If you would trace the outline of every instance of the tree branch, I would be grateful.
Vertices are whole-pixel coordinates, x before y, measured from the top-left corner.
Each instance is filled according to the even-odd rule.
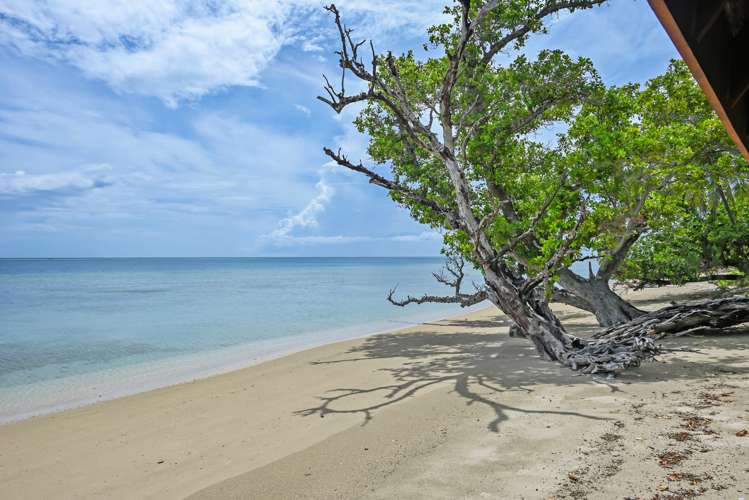
[[[590,7],[604,3],[607,0],[575,0],[571,1],[552,2],[544,8],[540,10],[523,25],[509,33],[499,40],[491,44],[481,60],[483,65],[489,64],[496,55],[509,44],[523,37],[532,31],[544,17],[548,16],[561,10]],[[499,2],[491,2],[495,6]]]
[[[552,292],[551,301],[568,305],[593,313],[594,311],[593,306],[585,300],[574,294],[564,289],[554,288]]]
[[[454,289],[454,294],[446,296],[438,296],[426,294],[420,297],[415,297],[408,295],[403,299],[397,299],[394,297],[397,287],[390,290],[386,299],[392,304],[402,307],[411,304],[434,303],[456,303],[461,305],[461,307],[466,307],[477,304],[488,298],[485,289],[477,289],[475,293],[469,294],[461,292],[461,287],[465,277],[464,268],[465,262],[462,256],[457,253],[447,255],[447,260],[443,269],[437,273],[433,273],[434,278],[441,283]]]
[[[625,259],[630,249],[642,234],[640,229],[625,234],[620,241],[616,248],[605,258],[601,260],[601,264],[595,278],[608,280],[616,271]]]
[[[435,303],[456,303],[461,305],[461,307],[468,307],[479,303],[487,299],[487,294],[483,289],[473,294],[464,294],[445,296],[424,295],[419,297],[415,297],[408,295],[403,299],[397,299],[393,297],[397,289],[390,289],[387,299],[391,304],[402,307],[412,304]]]
[[[355,164],[350,161],[339,151],[335,152],[329,148],[325,147],[323,149],[324,153],[339,165],[350,170],[361,173],[368,177],[370,183],[383,187],[388,190],[399,194],[423,205],[446,217],[450,227],[456,229],[460,229],[463,227],[457,215],[453,210],[427,198],[404,184],[388,179],[365,167],[361,162]]]

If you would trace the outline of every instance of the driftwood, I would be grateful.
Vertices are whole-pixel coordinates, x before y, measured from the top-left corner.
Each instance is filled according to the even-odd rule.
[[[616,372],[631,367],[636,367],[643,361],[654,358],[662,350],[655,342],[665,337],[698,334],[723,333],[726,328],[749,322],[749,297],[734,296],[726,298],[696,301],[670,306],[640,316],[629,322],[603,330],[593,335],[591,340],[577,339],[579,347],[571,351],[566,360],[570,368],[586,373]]]

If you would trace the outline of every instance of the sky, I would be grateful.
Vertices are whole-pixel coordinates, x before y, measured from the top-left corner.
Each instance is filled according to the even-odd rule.
[[[353,112],[338,114],[314,98],[321,92],[322,74],[337,75],[336,34],[322,3],[312,0],[0,0],[0,257],[287,256],[438,256],[442,236],[411,220],[406,210],[393,204],[382,189],[328,162],[322,147],[342,148],[352,159],[366,159],[366,141],[351,124]],[[607,84],[646,80],[663,72],[676,52],[645,0],[613,0],[606,6],[553,19],[548,34],[533,37],[525,49],[530,55],[543,48],[561,48],[572,55],[590,57]],[[440,20],[444,2],[409,0],[350,0],[336,4],[359,37],[372,38],[378,51],[421,48],[426,27]]]

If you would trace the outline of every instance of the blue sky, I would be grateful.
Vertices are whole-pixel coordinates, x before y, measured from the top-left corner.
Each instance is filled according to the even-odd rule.
[[[307,256],[436,255],[440,247],[440,235],[410,220],[406,211],[393,205],[382,190],[326,163],[322,146],[341,147],[353,158],[364,157],[366,142],[351,126],[352,113],[337,115],[314,98],[321,91],[321,73],[336,75],[335,34],[320,2],[304,0],[263,1],[253,0],[106,0],[0,0],[0,256]],[[664,71],[676,52],[644,0],[614,0],[604,7],[555,19],[548,34],[535,37],[526,49],[531,53],[545,47],[559,47],[576,56],[591,57],[607,84],[646,80]],[[440,19],[442,1],[340,1],[344,17],[361,35],[373,38],[379,50],[421,47],[425,27]]]

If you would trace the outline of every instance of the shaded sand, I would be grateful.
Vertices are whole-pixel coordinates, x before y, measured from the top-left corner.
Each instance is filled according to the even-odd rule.
[[[506,322],[494,309],[393,332],[319,347],[227,374],[0,427],[0,498],[229,498],[601,498],[681,498],[697,492],[704,498],[736,498],[749,495],[749,438],[736,435],[749,428],[749,334],[669,340],[668,347],[687,345],[700,351],[670,353],[615,380],[595,380],[538,359],[526,340],[508,338]],[[630,295],[640,307],[658,308],[663,301],[700,295],[704,287],[650,289]],[[570,308],[555,306],[569,330],[582,334],[595,326],[590,315]]]

